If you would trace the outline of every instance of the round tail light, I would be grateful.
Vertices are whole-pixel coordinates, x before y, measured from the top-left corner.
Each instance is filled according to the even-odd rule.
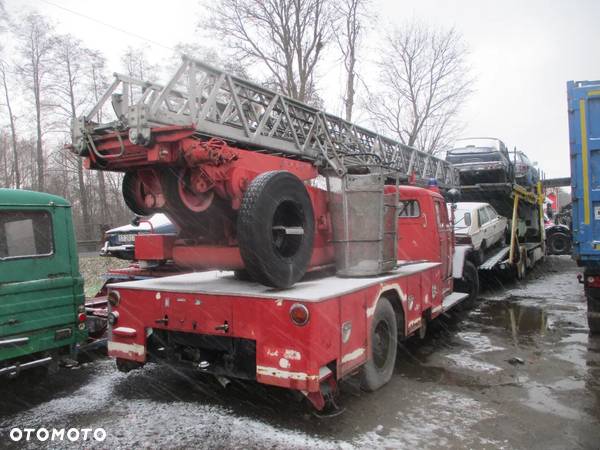
[[[305,305],[297,303],[291,306],[289,314],[291,319],[293,323],[299,326],[305,326],[308,322],[310,317],[308,309]]]
[[[119,305],[120,301],[120,295],[118,291],[110,291],[108,295],[108,301],[112,307],[115,307]]]
[[[107,319],[108,323],[112,326],[113,326],[117,323],[119,315],[117,311],[112,311],[114,312],[109,313]]]
[[[78,322],[81,323],[85,322],[86,320],[86,314],[84,313],[79,313],[78,316]]]

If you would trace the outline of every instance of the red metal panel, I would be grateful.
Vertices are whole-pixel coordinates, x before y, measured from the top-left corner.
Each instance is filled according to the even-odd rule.
[[[172,250],[176,237],[173,235],[147,234],[140,234],[135,237],[135,258],[138,260],[168,260],[172,259]]]
[[[427,289],[429,289],[429,285],[423,285],[422,276],[423,278],[423,273],[418,273],[406,278],[407,288],[406,292],[407,297],[405,313],[406,329],[406,334],[407,336],[411,334],[419,328],[421,324],[422,306],[422,297]]]
[[[370,299],[378,294],[375,286],[373,288],[353,293],[340,298],[339,302],[340,308],[340,331],[339,335],[340,345],[340,353],[338,357],[338,379],[351,372],[366,361],[368,356],[367,327],[367,305]]]
[[[207,270],[211,269],[228,270],[233,270],[242,269],[244,266],[238,247],[212,246],[205,245],[203,246],[191,246],[183,244],[174,246],[172,251],[173,259],[178,266],[185,268],[191,268]]]

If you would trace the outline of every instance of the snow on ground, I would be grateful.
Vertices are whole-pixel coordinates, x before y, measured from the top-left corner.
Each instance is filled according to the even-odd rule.
[[[505,350],[505,348],[493,345],[489,337],[477,332],[458,332],[457,337],[468,344],[468,348],[460,350],[459,352],[445,355],[446,358],[451,360],[458,367],[479,372],[494,373],[502,371],[502,368],[481,359],[481,354],[497,351]]]
[[[434,449],[457,445],[469,447],[474,443],[478,446],[492,446],[496,448],[507,448],[508,444],[477,437],[471,433],[471,428],[480,422],[497,417],[498,413],[489,407],[470,397],[446,390],[437,390],[433,392],[422,392],[420,407],[407,411],[398,411],[396,418],[400,426],[389,429],[379,426],[355,440],[354,444],[359,448],[411,448]]]

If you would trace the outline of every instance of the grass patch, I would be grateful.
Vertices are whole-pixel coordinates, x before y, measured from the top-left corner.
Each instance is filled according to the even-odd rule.
[[[80,272],[84,279],[84,289],[86,297],[93,297],[103,285],[104,281],[102,275],[110,269],[127,267],[129,265],[129,261],[121,260],[116,258],[96,256],[80,256],[79,259]]]

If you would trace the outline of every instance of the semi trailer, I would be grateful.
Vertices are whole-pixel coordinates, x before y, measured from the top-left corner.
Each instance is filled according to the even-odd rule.
[[[567,86],[570,154],[572,208],[572,255],[576,262],[584,271],[579,280],[583,284],[587,302],[587,314],[589,329],[592,334],[600,334],[600,188],[598,182],[598,177],[600,170],[600,81],[568,81]]]

